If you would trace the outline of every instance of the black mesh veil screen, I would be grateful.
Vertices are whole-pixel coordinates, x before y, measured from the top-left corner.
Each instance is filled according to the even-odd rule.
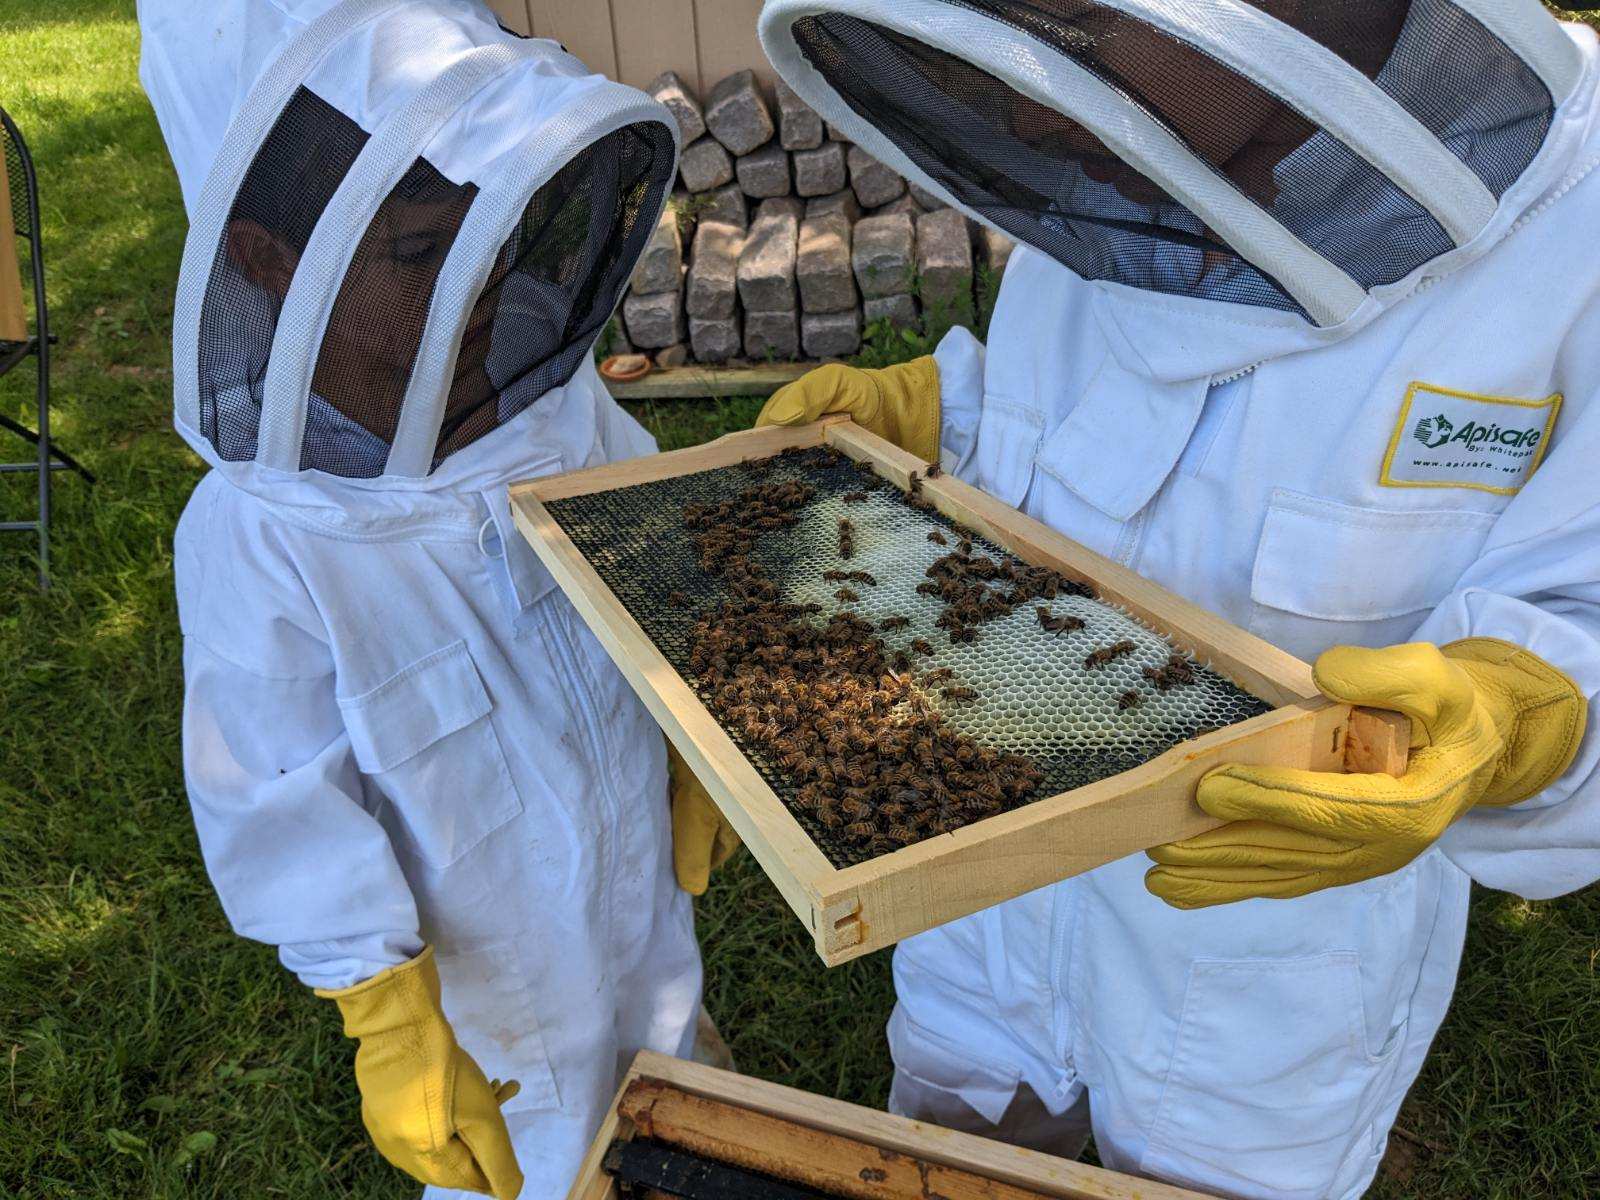
[[[664,124],[644,122],[613,131],[578,154],[537,191],[498,253],[484,290],[466,323],[433,464],[515,417],[551,389],[568,382],[612,312],[632,272],[672,178],[674,160],[672,136]]]
[[[4,163],[9,201],[9,211],[0,215],[0,219],[9,220],[15,233],[27,237],[31,236],[31,225],[28,208],[28,194],[27,179],[20,153],[9,131],[0,126],[0,145],[3,145]]]
[[[255,457],[264,379],[281,309],[300,258],[325,207],[369,137],[356,123],[302,86],[285,106],[244,176],[228,216],[206,286],[199,318],[198,358],[200,430],[224,461],[247,461]]]
[[[30,215],[28,179],[19,145],[8,128],[0,124],[0,147],[3,151],[3,166],[9,202],[7,210],[0,214],[0,220],[9,221],[15,236],[11,241],[15,259],[4,267],[16,266],[20,278],[0,280],[0,288],[20,286],[23,294],[23,314],[32,309],[35,299],[31,283],[34,231]],[[37,325],[39,314],[33,313],[33,320]],[[4,335],[0,333],[0,342],[4,342]]]
[[[1543,145],[1554,115],[1554,99],[1535,72],[1478,21],[1449,0],[1412,0],[1406,22],[1392,57],[1377,80],[1378,85],[1424,125],[1477,174],[1496,197],[1501,197],[1529,166]]]
[[[1141,174],[1126,165],[1083,126],[1023,95],[969,62],[882,27],[850,17],[831,14],[801,19],[793,29],[803,53],[848,104],[892,139],[923,170],[971,208],[1021,240],[1038,247],[1086,279],[1119,281],[1164,292],[1195,294],[1207,276],[1216,298],[1298,312],[1298,304],[1277,284],[1217,241],[1199,219]]]
[[[797,21],[793,33],[807,57],[850,105],[891,137],[915,162],[975,210],[1084,275],[1154,290],[1299,311],[1276,281],[1223,246],[1194,214],[1121,160],[1078,123],[1023,96],[976,65],[879,26],[833,13]],[[1170,131],[1239,192],[1367,288],[1394,281],[1454,246],[1446,232],[1423,208],[1331,134],[1314,126],[1283,100],[1199,50],[1123,13],[1083,0],[996,4],[978,0],[956,2],[1014,27],[1070,57]],[[1335,51],[1370,75],[1382,68],[1407,9],[1394,0],[1347,6],[1370,11],[1359,21],[1342,4],[1314,30]],[[1296,5],[1263,0],[1258,6],[1284,17]]]
[[[346,477],[376,477],[384,471],[439,274],[478,190],[474,183],[454,184],[424,159],[418,158],[385,198],[363,236],[343,279],[323,337],[313,377],[300,468],[319,469]]]

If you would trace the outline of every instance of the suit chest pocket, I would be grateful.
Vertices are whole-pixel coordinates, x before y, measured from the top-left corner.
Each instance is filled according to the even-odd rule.
[[[1392,510],[1352,506],[1279,489],[1272,495],[1252,571],[1250,631],[1306,660],[1335,644],[1388,645],[1409,640],[1430,611],[1443,602],[1478,556],[1497,518],[1493,513],[1459,510]]]
[[[436,870],[451,866],[523,809],[490,714],[493,706],[465,642],[459,640],[412,663],[365,694],[338,699],[358,766],[392,806],[403,829],[401,850]]]

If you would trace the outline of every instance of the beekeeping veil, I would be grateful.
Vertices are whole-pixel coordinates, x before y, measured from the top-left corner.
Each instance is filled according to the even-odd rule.
[[[1295,314],[1320,327],[1338,326],[1361,310],[1370,293],[1469,243],[1490,223],[1502,198],[1540,151],[1557,105],[1577,86],[1580,51],[1534,0],[770,0],[761,16],[761,37],[774,65],[799,94],[876,156],[974,216],[1043,251],[1087,279]]]
[[[248,463],[277,478],[312,473],[387,484],[430,480],[447,459],[500,428],[573,378],[611,314],[652,229],[675,171],[676,132],[668,113],[642,94],[593,75],[553,42],[515,37],[469,0],[277,0],[195,7],[144,0],[145,79],[185,185],[191,217],[174,318],[175,420],[191,443],[218,466]]]

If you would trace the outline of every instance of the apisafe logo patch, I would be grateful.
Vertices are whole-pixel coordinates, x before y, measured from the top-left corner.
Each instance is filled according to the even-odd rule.
[[[1466,488],[1512,495],[1524,485],[1545,454],[1563,400],[1560,394],[1534,400],[1469,393],[1416,382],[1408,389],[1383,464],[1380,481],[1384,486]]]

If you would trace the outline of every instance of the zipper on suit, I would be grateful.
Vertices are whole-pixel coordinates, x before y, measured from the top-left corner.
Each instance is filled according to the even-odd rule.
[[[605,945],[610,946],[614,924],[613,902],[615,893],[606,881],[617,878],[621,866],[620,853],[622,805],[614,772],[614,760],[607,752],[599,731],[599,706],[586,674],[579,661],[571,636],[571,614],[558,610],[550,614],[551,644],[560,659],[561,666],[578,701],[578,724],[592,756],[606,810],[605,819],[600,824],[599,835],[603,838],[602,857],[605,863],[600,882],[605,925]]]

